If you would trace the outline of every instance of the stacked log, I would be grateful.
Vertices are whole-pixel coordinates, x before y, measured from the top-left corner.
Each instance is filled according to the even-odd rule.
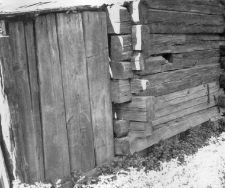
[[[220,46],[225,46],[225,38],[223,34],[225,27],[223,15],[224,6],[217,1],[205,0],[207,1],[193,0],[173,0],[169,1],[165,0],[136,0],[124,6],[114,6],[108,8],[108,32],[110,47],[110,52],[112,76],[111,86],[112,100],[114,104],[114,110],[116,115],[115,120],[114,127],[118,127],[118,122],[123,121],[130,124],[124,134],[119,134],[115,130],[115,153],[118,155],[125,155],[142,150],[162,140],[173,136],[187,130],[204,122],[215,116],[221,116],[217,107],[219,101],[223,101],[223,97],[217,97],[223,94],[223,90],[220,87],[223,82],[221,67],[225,69],[225,48]],[[120,130],[124,130],[121,123]],[[219,77],[222,82],[219,84]],[[225,75],[224,77],[224,87],[225,85]]]

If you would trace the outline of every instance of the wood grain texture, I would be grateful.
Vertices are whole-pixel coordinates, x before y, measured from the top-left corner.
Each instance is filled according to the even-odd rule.
[[[154,54],[175,53],[180,53],[197,51],[208,50],[216,50],[220,49],[222,45],[224,45],[225,41],[223,36],[217,35],[188,35],[181,34],[177,35],[177,34],[172,35],[168,34],[169,35],[161,34],[150,34],[150,43],[149,45],[151,50],[145,51],[144,50],[145,57],[149,57],[149,56]]]
[[[132,66],[131,62],[125,61],[121,61],[119,62],[115,61],[111,61],[110,64],[111,69],[112,73],[112,78],[115,79],[126,79],[131,78],[135,75],[134,74],[132,70]]]
[[[194,13],[194,14],[184,12],[176,11],[170,11],[160,10],[150,9],[148,13],[148,25],[151,33],[211,33],[223,33],[225,28],[224,19],[222,15],[206,15]]]
[[[41,123],[39,105],[39,90],[37,78],[37,68],[35,50],[33,47],[34,43],[33,23],[27,23],[26,28],[23,22],[9,22],[9,32],[10,40],[12,51],[13,63],[15,74],[16,82],[19,92],[18,96],[19,104],[19,111],[23,126],[21,127],[24,145],[24,152],[26,164],[25,169],[24,169],[27,174],[24,181],[28,182],[39,181],[44,179],[43,155],[42,144],[42,140]]]
[[[173,54],[168,53],[171,57],[171,61],[166,60],[164,57],[160,56],[150,57],[146,59],[145,60],[145,69],[142,71],[137,71],[136,73],[140,75],[146,75],[151,74],[160,73],[168,71],[180,69],[189,68],[196,66],[205,65],[215,64],[220,62],[222,67],[223,63],[223,58],[220,57],[220,55],[218,48],[217,50],[205,50],[189,52]],[[163,54],[161,55],[165,55],[167,54]]]
[[[4,158],[3,153],[0,145],[0,165],[1,169],[0,174],[0,187],[3,188],[9,188],[10,186],[10,181],[8,175],[8,173],[6,167]]]
[[[131,32],[131,18],[130,14],[126,8],[118,5],[114,5],[110,7],[108,5],[107,10],[107,25],[108,33],[111,34],[130,34]]]
[[[115,107],[115,111],[118,118],[121,119],[136,121],[144,122],[148,122],[154,119],[155,117],[155,98],[152,96],[143,97],[139,97],[133,96],[131,102],[120,104],[116,104]]]
[[[111,83],[111,98],[112,102],[117,103],[122,103],[126,102],[131,101],[132,96],[131,93],[131,89],[130,84],[128,79],[126,80],[112,80]]]
[[[114,132],[116,136],[116,138],[120,138],[128,135],[130,123],[128,120],[115,120],[113,125],[114,127]]]
[[[169,0],[171,1],[165,0],[147,0],[148,4],[148,7],[154,9],[168,10],[173,11],[177,11],[193,13],[211,14],[215,14],[222,15],[223,13],[224,8],[221,2],[216,0],[207,0],[201,1],[203,0]]]
[[[97,166],[111,159],[114,155],[113,127],[112,118],[112,109],[110,93],[110,83],[109,68],[107,31],[106,14],[103,12],[83,12],[83,17],[84,35],[86,52],[87,64],[89,87],[91,108],[93,129],[94,137],[95,150],[96,160]]]
[[[144,60],[144,54],[140,52],[134,51],[132,56],[131,59],[132,70],[143,70],[145,69],[144,65],[145,67]]]
[[[175,120],[167,123],[162,127],[159,129],[153,131],[153,135],[150,136],[145,138],[140,138],[128,139],[130,144],[128,147],[130,147],[130,148],[129,152],[132,153],[140,151],[157,143],[162,140],[164,140],[171,137],[176,135],[200,124],[207,121],[211,118],[220,116],[221,117],[218,111],[217,107],[213,107],[206,110],[199,111],[199,112],[188,115]]]
[[[181,90],[197,86],[202,84],[209,83],[214,81],[218,81],[221,73],[220,65],[218,64],[214,64],[210,65],[195,67],[187,69],[183,69],[174,71],[144,76],[143,75],[139,82],[134,81],[136,82],[131,81],[131,92],[137,94],[144,96],[152,95],[155,96],[159,96],[175,92]],[[146,88],[144,91],[143,86],[141,80],[148,81],[147,84]]]
[[[115,35],[117,36],[111,36],[110,53],[110,55],[111,59],[117,61],[130,60],[132,56],[132,39],[131,35],[118,35],[120,36]]]
[[[65,106],[66,122],[68,139],[69,149],[70,163],[71,171],[75,170],[85,172],[95,168],[94,140],[92,125],[90,105],[89,98],[89,94],[87,72],[85,45],[83,33],[82,16],[80,13],[76,14],[68,14],[62,13],[57,15],[57,25],[58,37],[60,53],[60,58],[62,74],[63,93],[65,102]]]
[[[38,17],[35,21],[35,25],[37,48],[38,67],[40,87],[41,109],[42,120],[43,134],[44,156],[45,170],[45,177],[47,181],[54,181],[58,178],[62,178],[70,174],[70,164],[68,142],[66,122],[65,106],[64,99],[63,91],[62,72],[60,62],[58,44],[58,40],[56,28],[56,19],[54,14],[48,14],[50,15],[42,16]]]

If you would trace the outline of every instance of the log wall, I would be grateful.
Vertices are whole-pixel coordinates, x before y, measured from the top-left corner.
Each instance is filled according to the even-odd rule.
[[[131,3],[108,8],[108,35],[110,39],[110,52],[112,76],[111,85],[112,102],[114,103],[114,126],[118,127],[119,121],[126,121],[130,124],[128,130],[122,137],[118,135],[118,128],[115,137],[115,148],[116,155],[124,155],[142,150],[162,140],[166,139],[209,120],[215,116],[220,116],[221,111],[217,105],[217,97],[223,94],[223,89],[220,88],[219,79],[222,73],[221,66],[223,62],[221,47],[225,46],[224,28],[225,30],[225,22],[223,14],[224,10],[224,6],[219,2],[215,0],[211,1],[189,0],[136,0]]]
[[[86,172],[109,160],[114,156],[112,116],[112,107],[110,97],[110,86],[106,13],[102,11],[96,12],[83,11],[79,13],[54,13],[36,16],[26,19],[17,18],[6,20],[8,36],[0,37],[0,106],[1,128],[3,132],[3,143],[6,149],[8,163],[12,164],[12,169],[7,170],[13,174],[13,178],[18,178],[23,182],[33,183],[39,181],[49,181],[53,182],[59,178],[63,179],[69,176],[73,172]]]

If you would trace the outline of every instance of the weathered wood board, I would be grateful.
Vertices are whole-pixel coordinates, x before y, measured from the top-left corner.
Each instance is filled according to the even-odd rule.
[[[114,156],[113,128],[112,117],[112,110],[110,92],[109,60],[108,57],[108,48],[107,31],[106,14],[103,12],[84,12],[82,16],[83,16],[84,35],[86,52],[88,77],[90,97],[92,120],[93,129],[94,137],[94,141],[96,160],[97,166],[105,162]],[[101,76],[98,75],[101,73]]]
[[[44,153],[45,173],[45,177],[47,181],[54,181],[55,179],[64,177],[70,175],[70,163],[67,132],[65,108],[63,89],[63,83],[61,65],[60,63],[58,38],[56,28],[56,16],[53,14],[49,14],[49,15],[37,17],[35,21],[35,26],[37,47],[37,51],[38,67],[40,88],[41,108],[42,121],[43,139]]]
[[[219,47],[225,44],[224,37],[219,35],[194,35],[174,34],[175,35],[167,34],[169,35],[161,34],[150,34],[150,39],[149,50],[145,50],[144,52],[146,57],[148,57],[151,55],[155,54],[176,53],[180,53],[196,51],[209,50],[217,50],[221,48]]]
[[[127,9],[124,7],[118,5],[114,5],[110,7],[107,7],[107,25],[108,33],[111,34],[130,34],[131,32],[131,16]]]
[[[24,170],[26,174],[24,181],[29,182],[39,181],[44,179],[44,171],[42,143],[41,126],[41,122],[39,106],[39,91],[37,73],[37,65],[34,44],[34,38],[33,23],[29,22],[24,26],[23,22],[9,22],[9,37],[10,39],[13,57],[13,65],[15,73],[16,83],[19,93],[18,92],[19,111],[22,123],[21,131],[23,131],[23,136],[25,161],[26,165]]]
[[[71,171],[75,170],[85,172],[94,168],[95,166],[95,162],[94,145],[93,141],[94,139],[92,127],[91,112],[89,98],[88,80],[87,75],[86,55],[84,38],[83,34],[82,15],[81,13],[76,14],[74,13],[68,14],[62,13],[57,15],[57,29],[58,33],[59,49],[62,74],[63,94],[65,102],[65,107],[66,123],[68,139],[70,159],[70,163]]]
[[[192,13],[176,11],[170,11],[160,10],[150,9],[148,13],[148,25],[151,33],[208,33],[212,34],[213,33],[221,33],[221,35],[224,31],[225,25],[223,15],[211,15]]]
[[[110,64],[111,69],[112,73],[112,78],[115,79],[125,79],[132,78],[134,75],[132,71],[132,63],[128,61],[118,61],[120,62],[115,61],[111,61]]]
[[[137,82],[137,79],[131,80],[131,91],[132,93],[144,96],[159,96],[175,92],[181,90],[197,86],[203,84],[208,83],[219,80],[220,75],[222,71],[219,64],[211,64],[213,65],[200,66],[187,69],[184,69],[167,72],[162,73],[144,76],[143,75],[139,82]],[[142,80],[146,81],[147,79],[147,85],[143,88]]]
[[[166,10],[175,11],[194,13],[211,14],[215,14],[222,15],[224,10],[224,7],[220,1],[214,0],[171,0],[147,0],[149,8],[156,9]]]

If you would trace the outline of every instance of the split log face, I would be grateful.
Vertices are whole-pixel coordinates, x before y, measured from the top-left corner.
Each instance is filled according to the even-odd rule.
[[[111,60],[110,65],[112,73],[112,78],[115,79],[125,79],[132,78],[134,75],[132,71],[132,66],[131,62],[126,61],[122,62],[112,61]]]
[[[222,94],[218,96],[217,101],[217,105],[222,108],[225,108],[225,95],[223,94]]]
[[[126,136],[127,136],[127,135],[129,131],[130,122],[127,120],[115,120],[114,123],[114,132],[116,136],[116,138],[120,138]]]

